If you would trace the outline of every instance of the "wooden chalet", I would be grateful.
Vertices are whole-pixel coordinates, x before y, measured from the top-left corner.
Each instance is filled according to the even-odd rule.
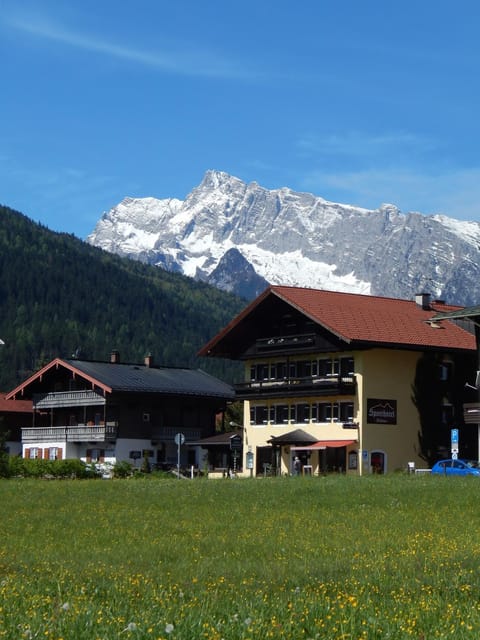
[[[231,386],[200,370],[154,366],[152,356],[147,356],[143,364],[121,363],[118,352],[113,352],[109,362],[56,358],[13,390],[6,396],[9,401],[27,400],[31,402],[33,411],[30,423],[22,425],[21,432],[22,453],[24,457],[63,458],[78,458],[87,462],[112,463],[125,460],[140,465],[145,457],[153,466],[175,466],[177,459],[176,433],[182,433],[185,441],[181,449],[181,466],[198,465],[196,447],[189,448],[189,443],[214,434],[217,414],[225,411],[227,403],[234,399],[234,391]]]

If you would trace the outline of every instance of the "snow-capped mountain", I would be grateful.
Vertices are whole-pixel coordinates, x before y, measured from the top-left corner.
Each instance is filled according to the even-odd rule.
[[[427,291],[452,303],[472,305],[480,302],[480,223],[462,222],[442,215],[426,216],[415,212],[403,213],[393,205],[384,205],[374,210],[330,202],[312,194],[296,192],[287,188],[268,190],[254,182],[247,184],[235,177],[219,171],[207,171],[201,183],[184,199],[126,198],[102,217],[86,240],[91,244],[112,252],[186,274],[251,299],[271,283],[406,298],[412,298],[418,291]]]

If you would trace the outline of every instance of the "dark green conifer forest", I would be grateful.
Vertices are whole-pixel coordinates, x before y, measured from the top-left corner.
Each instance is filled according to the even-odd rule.
[[[153,353],[157,365],[199,367],[229,382],[239,378],[240,370],[238,363],[196,357],[198,350],[235,316],[246,305],[246,301],[184,276],[113,255],[91,246],[72,235],[56,233],[7,207],[0,205],[0,337],[5,343],[0,349],[0,391],[6,392],[55,357],[80,357],[86,359],[108,360],[111,350],[119,350],[123,362],[142,362],[146,353]]]

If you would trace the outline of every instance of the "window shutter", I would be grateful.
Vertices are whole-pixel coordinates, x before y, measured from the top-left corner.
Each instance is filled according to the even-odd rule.
[[[26,448],[25,451],[25,459],[29,459],[30,457],[30,448]]]
[[[62,458],[63,453],[62,448],[57,448],[57,459],[59,460],[63,459]]]
[[[87,463],[91,463],[91,459],[92,451],[91,449],[87,449],[86,454],[86,461]]]
[[[105,450],[100,450],[99,462],[102,463],[104,463],[105,459]]]
[[[45,459],[49,459],[50,452],[48,447],[47,446],[44,450],[43,454],[43,458]],[[38,456],[41,457],[41,456],[42,455]]]

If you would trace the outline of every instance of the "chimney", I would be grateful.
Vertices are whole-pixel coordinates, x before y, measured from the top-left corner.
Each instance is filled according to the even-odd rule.
[[[150,353],[145,356],[144,361],[145,366],[149,368],[153,366],[153,360],[154,362],[153,355]]]
[[[424,293],[417,293],[415,296],[415,300],[416,304],[422,308],[424,310],[431,310],[430,300],[431,298],[431,294],[423,292]]]
[[[120,361],[120,356],[119,351],[115,350],[112,350],[110,357],[110,363],[114,364],[118,364]]]

